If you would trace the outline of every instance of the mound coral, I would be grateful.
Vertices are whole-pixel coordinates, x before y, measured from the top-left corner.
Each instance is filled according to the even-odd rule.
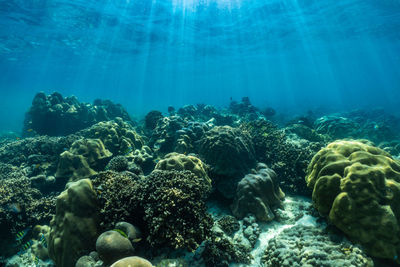
[[[354,137],[352,138],[357,138],[360,134],[359,130],[361,126],[354,121],[348,118],[336,116],[324,116],[317,119],[314,123],[314,127],[318,133],[323,134],[329,135],[333,139],[349,138]]]
[[[48,243],[48,249],[50,258],[60,267],[69,266],[73,266],[79,257],[86,252],[94,249],[96,238],[98,235],[98,213],[96,193],[93,189],[91,181],[87,179],[82,179],[68,184],[67,189],[57,197],[56,207],[56,213],[50,223],[51,228]]]
[[[400,252],[400,171],[400,162],[396,161],[386,152],[366,142],[356,141],[337,141],[330,144],[316,154],[308,167],[306,179],[308,185],[313,191],[312,197],[315,206],[322,216],[328,217],[330,221],[345,233],[353,240],[362,244],[370,255],[382,258],[396,259]]]
[[[28,136],[30,132],[35,132],[41,135],[51,135],[49,136],[66,135],[72,133],[90,126],[100,121],[115,119],[115,117],[121,117],[126,120],[130,120],[130,117],[121,105],[115,104],[110,101],[105,101],[99,100],[95,101],[93,105],[79,102],[76,97],[73,96],[65,98],[59,93],[56,92],[47,96],[45,93],[41,92],[36,94],[32,102],[32,106],[26,114],[23,133]]]
[[[270,221],[275,217],[270,207],[273,206],[280,206],[283,199],[284,195],[279,186],[276,173],[271,169],[269,169],[264,163],[258,163],[257,167],[251,174],[247,174],[238,184],[235,198],[232,207],[232,211],[235,216],[239,218],[243,218],[249,213],[254,214],[259,221]]]
[[[103,233],[99,236],[96,242],[96,251],[98,252],[99,256],[107,266],[118,260],[125,257],[133,255],[134,249],[129,239],[125,237],[118,232],[113,230],[111,230]]]
[[[249,133],[254,144],[257,161],[266,163],[269,167],[275,171],[279,179],[280,186],[285,193],[290,193],[300,195],[310,195],[310,191],[307,187],[304,178],[306,174],[306,169],[314,154],[319,151],[324,144],[323,142],[311,142],[307,140],[299,138],[295,138],[287,136],[284,131],[279,129],[275,124],[265,120],[259,120],[241,124],[241,129]]]
[[[113,267],[124,267],[128,266],[133,267],[153,267],[153,265],[147,260],[143,258],[135,256],[131,256],[133,257],[127,257],[120,260],[119,260],[110,266]]]
[[[163,118],[162,112],[154,110],[147,113],[147,115],[145,117],[145,128],[149,130],[153,130],[157,125],[158,120]]]
[[[185,122],[181,117],[177,116],[172,116],[166,117],[158,120],[157,125],[152,132],[152,135],[150,139],[150,147],[155,151],[161,154],[165,154],[169,153],[173,151],[178,137],[177,132],[183,128],[185,124]]]
[[[211,169],[211,174],[215,176],[216,184],[217,189],[226,197],[231,198],[233,197],[239,177],[243,177],[255,164],[255,158],[253,144],[248,133],[239,129],[228,126],[217,126],[207,132],[200,141],[200,155],[204,157],[206,163],[210,165]]]
[[[101,140],[99,139],[81,139],[74,142],[69,150],[64,152],[60,155],[60,159],[57,170],[56,175],[56,179],[68,179],[71,181],[75,181],[83,178],[88,177],[96,173],[96,171],[102,170],[112,155],[108,150],[106,150]]]
[[[164,159],[159,161],[154,169],[161,170],[170,170],[183,171],[187,170],[193,173],[200,179],[206,181],[211,184],[211,181],[206,172],[205,167],[202,161],[196,157],[192,156],[187,156],[183,154],[173,152],[166,155]]]
[[[114,120],[108,121],[100,122],[88,128],[78,132],[77,134],[87,138],[96,139],[100,139],[103,143],[106,149],[108,149],[114,156],[119,155],[131,155],[136,149],[140,150],[143,146],[144,142],[142,138],[134,129],[130,124],[120,118],[115,118]]]

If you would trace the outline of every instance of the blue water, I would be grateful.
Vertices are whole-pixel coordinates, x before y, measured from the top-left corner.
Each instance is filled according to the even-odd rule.
[[[238,100],[243,96],[248,96],[256,106],[270,106],[282,112],[290,112],[322,108],[329,110],[380,107],[400,115],[400,1],[393,0],[179,0],[0,0],[0,129],[21,130],[24,113],[29,107],[34,94],[39,91],[50,93],[56,90],[65,95],[75,95],[82,101],[91,102],[96,98],[107,98],[124,105],[132,115],[140,116],[152,109],[166,110],[169,105],[177,106],[201,102],[221,107],[229,104],[230,97]]]

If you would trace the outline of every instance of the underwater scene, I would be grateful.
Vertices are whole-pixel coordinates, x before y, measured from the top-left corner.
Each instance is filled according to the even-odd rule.
[[[43,0],[0,0],[0,267],[282,267],[379,267],[400,266],[400,2],[396,0]]]

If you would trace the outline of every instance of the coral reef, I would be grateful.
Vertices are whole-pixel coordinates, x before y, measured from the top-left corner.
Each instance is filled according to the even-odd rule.
[[[354,245],[342,237],[322,230],[312,225],[304,225],[300,224],[284,230],[279,234],[270,240],[264,254],[262,261],[266,267],[285,266],[285,267],[316,266],[345,266],[349,267],[356,266],[361,266],[370,267],[374,266],[372,260],[358,247]]]
[[[275,172],[262,163],[258,163],[256,169],[251,171],[253,172],[246,175],[238,184],[235,198],[234,199],[232,207],[232,211],[235,216],[239,218],[243,218],[249,213],[254,214],[259,221],[270,221],[275,217],[270,207],[271,206],[280,206],[281,202],[284,197],[284,194],[280,188],[277,180],[277,176]]]
[[[111,159],[107,165],[106,164],[105,170],[109,170],[113,171],[120,172],[128,170],[129,166],[129,162],[127,158],[124,156],[116,156]]]
[[[396,161],[386,152],[366,142],[354,141],[337,141],[330,144],[315,155],[308,168],[306,178],[307,184],[313,191],[312,197],[315,206],[322,216],[328,217],[331,222],[345,233],[354,241],[363,245],[368,253],[373,256],[390,259],[396,259],[400,251],[400,229],[399,225],[400,211],[399,207],[400,199],[400,162]]]
[[[49,256],[59,267],[74,266],[75,262],[85,253],[94,249],[99,227],[98,225],[99,219],[98,204],[96,194],[93,189],[92,182],[88,178],[67,184],[67,189],[60,194],[57,198],[56,207],[56,213],[50,223],[51,230],[50,231],[48,243]]]
[[[157,125],[158,120],[163,118],[163,116],[161,112],[159,111],[153,110],[155,111],[150,111],[145,117],[145,128],[149,130],[153,130]]]
[[[32,105],[26,115],[24,123],[24,129],[23,133],[27,135],[33,131],[38,134],[43,135],[57,136],[70,134],[90,126],[100,121],[110,120],[116,117],[121,117],[126,120],[130,120],[130,117],[121,105],[115,104],[108,100],[104,101],[99,100],[95,101],[93,105],[79,102],[76,97],[73,96],[64,98],[60,93],[55,92],[50,95],[49,96],[42,92],[36,94],[32,102]]]
[[[176,144],[177,138],[178,138],[177,131],[181,130],[185,125],[185,121],[181,117],[177,116],[171,116],[169,117],[165,117],[157,121],[157,125],[153,131],[149,142],[149,146],[155,151],[160,154],[165,154],[169,153],[173,151]]]
[[[133,154],[137,149],[139,150],[143,147],[144,143],[143,139],[128,122],[125,121],[120,118],[116,118],[110,121],[105,121],[95,124],[89,128],[77,132],[78,135],[88,138],[95,139],[100,139],[104,145],[106,149],[110,151],[114,156],[121,155],[127,156]]]
[[[156,170],[142,180],[128,172],[117,173],[108,171],[96,175],[93,182],[99,195],[101,222],[102,227],[110,229],[115,222],[124,221],[138,225],[147,235],[147,241],[151,246],[156,247],[186,248],[193,250],[208,236],[212,221],[206,212],[205,200],[211,188],[210,184],[199,178],[189,171],[170,171]]]
[[[247,97],[243,97],[239,103],[235,101],[231,101],[229,107],[230,112],[237,115],[243,120],[248,121],[257,120],[261,115],[259,109],[252,105],[249,98]]]
[[[0,232],[2,237],[0,241],[0,245],[3,255],[10,253],[19,248],[15,247],[5,247],[10,241],[14,243],[13,235],[20,231],[33,228],[36,224],[40,224],[48,222],[55,211],[55,196],[43,196],[39,190],[32,188],[30,180],[26,177],[21,177],[18,179],[4,179],[0,185]]]
[[[66,137],[51,137],[41,136],[16,140],[0,147],[0,162],[18,167],[18,171],[25,171],[24,175],[29,177],[41,174],[48,176],[53,175],[56,170],[60,154],[69,148],[79,137],[75,135],[70,135]],[[2,174],[4,170],[0,170]]]
[[[201,144],[199,152],[202,157],[204,157],[206,163],[210,165],[211,169],[211,175],[216,184],[216,188],[227,198],[233,198],[238,180],[246,174],[255,164],[255,158],[253,144],[250,137],[246,132],[239,129],[228,126],[217,126],[207,132],[200,141]]]
[[[153,246],[166,246],[174,248],[186,248],[189,250],[195,250],[203,240],[208,237],[212,224],[212,219],[206,212],[205,200],[211,189],[210,185],[202,179],[198,179],[191,171],[169,171],[155,170],[141,182],[139,196],[139,201],[143,206],[145,214],[144,218],[149,234],[146,240]]]
[[[61,154],[56,174],[56,179],[60,180],[64,180],[75,181],[93,175],[98,171],[103,170],[112,155],[104,146],[100,139],[81,139],[74,142],[69,150],[65,151]]]
[[[166,155],[163,159],[159,161],[155,167],[156,170],[170,170],[183,171],[187,170],[195,174],[197,178],[202,179],[207,182],[211,184],[211,180],[208,176],[204,165],[202,161],[196,157],[189,155],[188,156],[174,152],[173,152]]]
[[[128,266],[135,267],[153,267],[153,265],[147,260],[143,258],[135,256],[130,257],[124,258],[118,261],[111,265],[111,267],[124,267]]]
[[[222,229],[219,228],[216,223],[212,229],[211,237],[205,241],[201,252],[201,256],[206,267],[228,267],[230,263],[235,262],[235,263],[250,264],[251,260],[251,256],[249,252],[249,248],[230,237],[225,234]]]
[[[265,120],[258,120],[241,124],[241,129],[249,133],[253,141],[257,160],[266,164],[275,171],[278,177],[282,190],[286,193],[301,195],[310,195],[310,191],[307,187],[304,179],[307,167],[313,156],[324,144],[320,142],[311,142],[307,140],[299,138],[295,135],[290,138],[285,134],[285,131],[281,130],[274,124]]]
[[[103,233],[97,238],[96,245],[96,250],[99,254],[99,258],[105,263],[103,264],[109,265],[116,261],[125,257],[133,255],[134,249],[129,239],[125,237],[117,231],[111,230]]]
[[[111,171],[106,171],[104,172],[100,172],[92,177],[94,188],[97,193],[98,201],[100,209],[100,227],[104,230],[109,229],[113,229],[115,222],[124,221],[132,223],[135,225],[143,225],[143,213],[138,207],[137,194],[140,190],[139,177],[131,172],[123,172],[119,173]]]

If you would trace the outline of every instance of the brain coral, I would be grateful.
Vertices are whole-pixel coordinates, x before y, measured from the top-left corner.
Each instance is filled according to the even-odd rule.
[[[322,216],[327,216],[331,222],[344,232],[354,241],[361,243],[370,255],[383,258],[397,259],[400,249],[400,229],[399,225],[400,215],[400,163],[396,161],[386,152],[365,142],[359,141],[337,141],[330,144],[315,155],[308,167],[306,179],[307,184],[313,191],[312,197],[315,206]]]

